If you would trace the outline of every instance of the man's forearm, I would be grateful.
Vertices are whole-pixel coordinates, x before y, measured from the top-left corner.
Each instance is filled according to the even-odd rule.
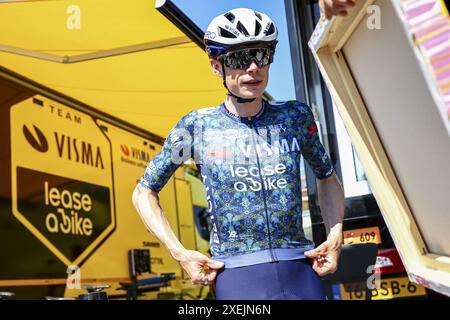
[[[344,215],[344,193],[341,185],[336,175],[334,173],[333,176],[322,180],[318,180],[317,186],[318,190],[318,198],[321,211],[327,234],[327,239],[339,246],[342,244],[342,223]]]
[[[182,260],[186,250],[178,239],[170,225],[165,214],[162,209],[159,203],[158,195],[150,190],[140,185],[138,185],[133,193],[133,203],[147,229],[156,236],[161,243],[167,248],[176,260]]]

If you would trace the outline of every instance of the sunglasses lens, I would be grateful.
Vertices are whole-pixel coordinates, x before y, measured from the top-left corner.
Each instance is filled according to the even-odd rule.
[[[223,61],[225,65],[230,68],[239,69],[245,69],[249,67],[253,60],[260,68],[273,62],[274,51],[268,48],[248,48],[229,52],[222,56]]]

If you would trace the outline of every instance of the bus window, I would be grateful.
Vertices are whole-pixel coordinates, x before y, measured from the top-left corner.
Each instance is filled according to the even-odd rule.
[[[204,240],[209,241],[210,233],[209,229],[210,221],[210,217],[206,207],[205,208],[198,206],[194,205],[194,219],[196,227],[199,232],[200,235]]]

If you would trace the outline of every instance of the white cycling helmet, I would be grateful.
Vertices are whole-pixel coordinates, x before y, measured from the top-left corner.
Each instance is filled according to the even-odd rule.
[[[278,32],[276,27],[272,20],[266,14],[245,8],[236,8],[214,18],[209,25],[204,36],[204,41],[208,55],[214,57],[223,53],[232,47],[255,43],[264,43],[275,48],[277,41]]]

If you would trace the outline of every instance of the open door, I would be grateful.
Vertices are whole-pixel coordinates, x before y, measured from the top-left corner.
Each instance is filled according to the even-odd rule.
[[[361,161],[375,197],[411,280],[443,294],[450,295],[450,235],[448,231],[450,224],[450,201],[448,196],[450,188],[450,143],[449,90],[450,76],[448,72],[450,61],[446,58],[450,53],[449,34],[450,24],[447,10],[441,1],[422,1],[414,3],[410,1],[371,1],[358,1],[347,18],[336,18],[330,21],[320,20],[311,38],[309,44],[336,107]]]

